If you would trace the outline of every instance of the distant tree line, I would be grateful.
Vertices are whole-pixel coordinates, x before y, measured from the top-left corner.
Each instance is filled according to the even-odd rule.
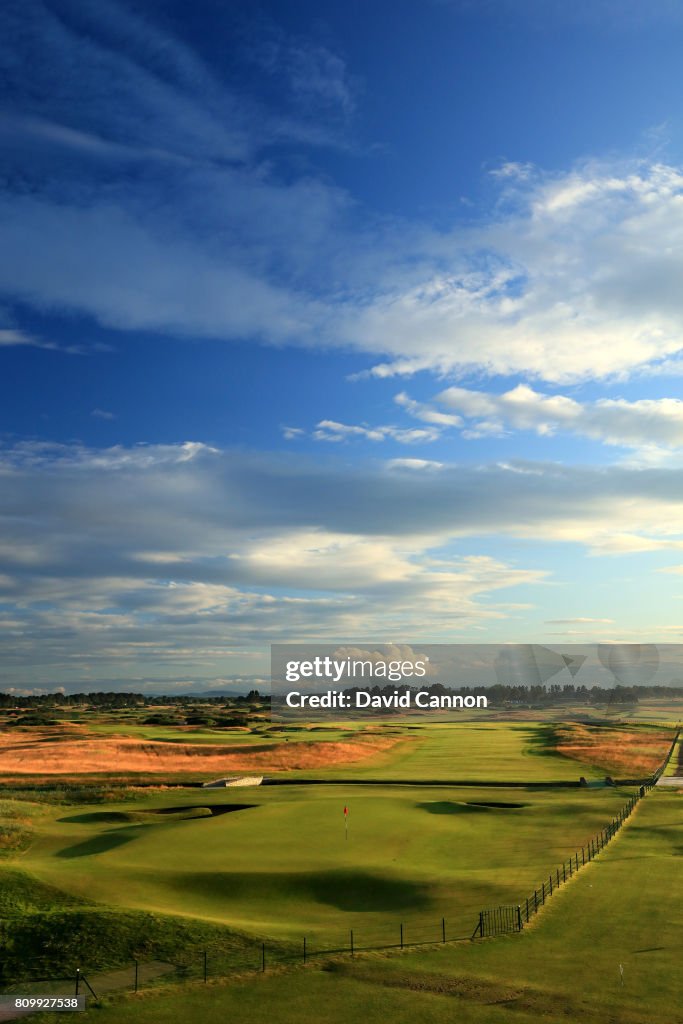
[[[47,694],[23,696],[0,691],[0,708],[67,710],[77,706],[86,706],[100,710],[132,709],[159,706],[175,706],[182,709],[199,705],[212,705],[234,707],[269,704],[270,698],[255,689],[244,695],[162,695],[149,695],[133,692],[117,691],[113,692],[99,691],[65,694],[58,692]]]
[[[486,687],[451,687],[438,683],[428,686],[388,685],[345,689],[345,693],[367,692],[377,696],[421,690],[437,696],[446,695],[474,696],[484,692],[488,698],[490,707],[520,706],[539,707],[568,703],[634,705],[641,699],[663,698],[683,699],[683,686],[644,685],[607,687],[566,684],[514,685],[496,684]],[[0,709],[67,711],[76,707],[85,707],[101,711],[129,710],[160,707],[174,707],[188,715],[192,708],[202,707],[229,708],[237,711],[262,710],[270,706],[271,697],[253,689],[244,695],[208,694],[152,695],[122,691],[96,691],[65,694],[59,692],[47,694],[22,696],[0,691]]]
[[[422,691],[435,696],[449,695],[472,696],[483,693],[488,697],[490,707],[516,705],[535,707],[554,705],[559,703],[608,704],[632,705],[638,703],[640,699],[657,697],[683,699],[683,687],[663,686],[659,685],[626,687],[621,685],[609,688],[596,685],[591,686],[570,684],[515,685],[496,684],[486,687],[451,687],[438,683],[429,686],[391,685],[347,688],[343,692],[352,696],[358,692],[370,693],[375,696],[387,696],[391,694]]]

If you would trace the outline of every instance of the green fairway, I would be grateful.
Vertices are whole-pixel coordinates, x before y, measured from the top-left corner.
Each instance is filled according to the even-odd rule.
[[[668,760],[664,774],[665,778],[678,777],[683,777],[683,737],[678,739]]]
[[[588,1024],[681,1024],[680,947],[683,938],[678,908],[683,904],[683,876],[674,868],[681,849],[680,795],[656,790],[645,799],[615,842],[561,891],[522,935],[392,955],[379,954],[337,960],[321,971],[319,962],[283,975],[277,973],[226,984],[199,985],[115,1003],[88,1014],[105,1024],[161,1024],[180,1019],[197,1019],[209,1024],[237,1018],[244,1024],[259,1024],[266,1019],[281,1024],[311,1019],[321,1024],[405,1022],[484,1024],[577,1021]]]
[[[299,940],[305,935],[315,944],[336,947],[354,928],[359,945],[396,941],[400,922],[412,941],[439,935],[442,917],[447,918],[449,935],[470,935],[480,907],[519,899],[551,869],[604,825],[625,801],[628,793],[613,789],[531,790],[287,786],[236,791],[175,790],[118,805],[51,809],[37,821],[33,845],[21,858],[22,869],[64,892],[102,904],[200,918],[256,934]],[[256,804],[251,808],[212,817],[194,805]],[[349,839],[345,839],[343,805],[349,805]],[[152,813],[178,807],[172,814]]]
[[[225,744],[229,746],[247,746],[273,742],[312,742],[337,741],[364,728],[365,723],[344,723],[337,726],[312,728],[304,726],[298,727],[293,725],[284,727],[273,726],[269,723],[247,729],[213,728],[194,728],[124,723],[96,723],[88,723],[89,733],[109,737],[122,737],[159,742],[202,744]]]
[[[323,778],[346,777],[440,781],[509,781],[528,782],[577,781],[582,774],[587,778],[604,778],[604,770],[564,757],[554,749],[554,732],[552,723],[475,723],[431,722],[393,727],[401,740],[397,746],[373,761],[348,767],[329,767],[313,772],[300,773]]]
[[[522,902],[549,874],[612,819],[634,790],[605,785],[604,751],[626,745],[638,754],[642,746],[637,732],[580,728],[568,734],[602,752],[603,768],[592,767],[559,754],[554,744],[562,731],[552,723],[405,722],[357,723],[345,731],[336,723],[284,732],[225,734],[225,742],[252,745],[320,740],[321,768],[280,775],[283,784],[240,789],[163,788],[108,790],[103,781],[89,793],[85,784],[42,790],[5,790],[1,809],[5,818],[0,876],[0,910],[16,960],[35,949],[49,950],[51,969],[68,973],[75,962],[95,971],[129,965],[139,956],[149,978],[167,976],[181,960],[196,978],[206,948],[215,973],[253,969],[260,961],[263,942],[269,966],[300,955],[304,938],[314,963],[325,950],[349,949],[352,931],[355,951],[439,941],[471,937],[481,908]],[[631,844],[643,811],[601,856],[564,889],[522,936],[395,959],[376,953],[351,965],[335,962],[334,970],[286,973],[278,980],[299,1017],[313,1011],[306,1001],[325,998],[329,1021],[339,1020],[340,1000],[359,1017],[368,998],[399,1019],[443,1020],[445,996],[458,1000],[458,1019],[485,1023],[513,1010],[519,1022],[533,1019],[537,1002],[548,1021],[561,1000],[543,993],[543,970],[529,970],[522,1001],[515,1004],[517,983],[505,956],[492,968],[487,958],[529,949],[538,960],[537,935],[552,936],[557,908],[588,892],[585,920],[590,920],[593,880],[629,835]],[[351,764],[329,764],[327,742],[360,735],[397,740],[394,746]],[[262,999],[269,1001],[272,981],[253,980],[241,988],[240,1007],[256,1021]],[[169,743],[183,742],[188,734],[169,727],[133,725]],[[227,996],[223,990],[203,990],[209,1022]],[[630,874],[614,872],[614,895],[629,892]],[[141,1004],[150,1021],[163,1020],[163,998],[158,1007],[146,1001]],[[200,729],[192,735],[199,744],[214,741],[213,730]],[[601,928],[610,918],[608,886],[600,910]],[[295,775],[327,779],[327,784],[296,784]],[[591,784],[582,788],[551,784],[577,780],[583,774]],[[671,808],[657,796],[645,800],[646,809]],[[472,785],[431,785],[431,780],[471,781]],[[547,962],[562,965],[560,946]],[[653,825],[651,860],[659,856]],[[483,786],[486,780],[523,785]],[[103,723],[101,735],[105,743],[111,723]],[[348,839],[342,811],[348,805]],[[576,924],[574,943],[584,934]]]

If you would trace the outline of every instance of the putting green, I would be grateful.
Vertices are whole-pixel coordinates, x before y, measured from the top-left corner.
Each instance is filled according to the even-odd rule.
[[[647,797],[613,843],[552,900],[533,925],[519,935],[416,952],[339,959],[321,971],[319,961],[287,974],[274,973],[226,983],[194,986],[116,1003],[87,1013],[102,1024],[164,1024],[177,1019],[197,1019],[206,1024],[218,1024],[234,1018],[248,1024],[270,1020],[288,1024],[310,1019],[322,1024],[350,1022],[412,1024],[443,1024],[455,1020],[464,1024],[532,1024],[579,1020],[584,1024],[653,1024],[681,1024],[680,927],[677,910],[683,902],[683,876],[673,868],[681,848],[680,795],[657,791]]]
[[[53,807],[37,821],[33,845],[22,857],[21,868],[60,890],[110,906],[140,909],[224,923],[251,933],[291,939],[306,936],[317,945],[345,943],[352,927],[359,945],[397,940],[399,923],[404,923],[407,937],[415,941],[440,933],[442,916],[447,919],[449,935],[470,935],[480,907],[518,900],[611,818],[629,794],[611,788],[546,791],[478,788],[285,786],[238,791],[175,790],[120,805],[72,809]],[[200,807],[239,803],[256,805],[239,811],[212,816]],[[348,835],[345,839],[343,805],[350,808]]]

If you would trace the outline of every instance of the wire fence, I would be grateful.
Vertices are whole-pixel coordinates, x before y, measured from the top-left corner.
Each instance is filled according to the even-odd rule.
[[[335,937],[303,936],[300,942],[265,940],[242,936],[239,944],[232,948],[188,946],[172,955],[146,953],[128,962],[111,967],[98,966],[94,960],[85,960],[87,971],[82,970],[82,963],[61,961],[57,951],[34,957],[21,957],[0,953],[0,992],[21,990],[22,994],[85,995],[95,999],[109,992],[125,990],[136,992],[163,982],[177,982],[261,973],[274,969],[306,964],[317,959],[345,955],[352,957],[361,952],[405,949],[409,947],[443,945],[470,939],[492,937],[521,931],[554,895],[609,844],[632,814],[639,801],[654,787],[664,771],[680,737],[679,730],[662,765],[620,809],[613,819],[551,872],[534,891],[519,902],[481,910],[472,934],[472,919],[447,917],[393,919],[381,928],[352,929]]]
[[[638,793],[631,798],[611,821],[580,848],[574,851],[558,868],[554,869],[534,892],[515,905],[505,905],[481,910],[472,938],[494,937],[501,934],[520,931],[559,889],[586,865],[592,861],[616,835],[630,816],[638,803],[650,790],[654,788],[664,772],[676,748],[680,735],[678,730],[662,763],[650,779],[639,787]]]
[[[380,932],[352,929],[340,935],[337,943],[304,936],[299,942],[254,941],[235,951],[190,946],[165,959],[136,959],[108,970],[84,970],[72,963],[58,963],[47,957],[3,957],[0,964],[6,980],[0,984],[0,992],[21,991],[22,995],[39,995],[48,992],[53,995],[84,994],[96,999],[109,992],[125,990],[136,992],[162,982],[198,981],[260,973],[345,955],[352,957],[363,952],[397,950],[469,940],[467,921],[464,917],[459,928],[442,916],[431,921],[392,923]]]

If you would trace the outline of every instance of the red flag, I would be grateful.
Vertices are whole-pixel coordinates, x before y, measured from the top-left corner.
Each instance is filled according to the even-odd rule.
[[[344,816],[347,817],[349,812],[348,811],[348,807],[346,806],[344,806]]]

